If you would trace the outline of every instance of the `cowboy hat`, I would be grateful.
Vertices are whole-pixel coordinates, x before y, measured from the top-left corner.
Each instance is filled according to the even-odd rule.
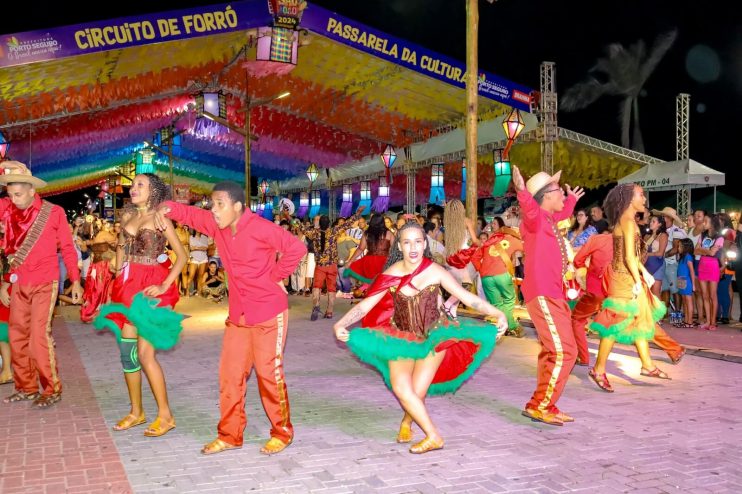
[[[30,170],[25,173],[11,173],[16,171],[6,167],[9,165],[22,165],[22,169],[26,170],[25,165],[17,161],[7,161],[0,163],[0,184],[7,185],[11,183],[26,183],[31,185],[35,189],[39,189],[44,187],[48,184],[40,179],[31,175]]]
[[[675,209],[670,207],[666,207],[661,210],[657,210],[653,209],[651,211],[652,215],[659,216],[665,216],[671,218],[676,226],[683,228],[684,224],[682,220],[678,217]]]
[[[561,170],[552,176],[545,172],[539,172],[532,176],[526,183],[526,188],[531,195],[534,195],[540,190],[550,183],[558,184],[561,174]]]

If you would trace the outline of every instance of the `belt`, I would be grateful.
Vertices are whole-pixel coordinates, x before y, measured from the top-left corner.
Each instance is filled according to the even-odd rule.
[[[147,257],[149,256],[130,255],[127,260],[131,263],[150,265],[156,265],[160,262],[155,258]]]

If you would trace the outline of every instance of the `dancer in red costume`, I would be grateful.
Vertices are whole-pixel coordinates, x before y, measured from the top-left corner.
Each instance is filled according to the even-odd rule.
[[[561,395],[576,359],[576,347],[572,328],[570,311],[564,294],[566,274],[569,262],[567,254],[566,240],[559,231],[558,222],[570,217],[577,201],[584,193],[580,187],[573,189],[566,185],[567,198],[559,184],[561,171],[552,176],[544,172],[538,173],[525,182],[518,168],[513,166],[513,181],[521,210],[520,232],[524,240],[525,270],[522,291],[529,315],[535,326],[541,347],[538,358],[537,387],[522,413],[533,420],[560,426],[575,419],[557,409],[556,403]]]
[[[94,322],[97,329],[110,329],[117,337],[125,379],[131,404],[131,412],[114,426],[114,430],[123,431],[146,422],[142,401],[142,384],[141,369],[145,372],[158,407],[157,417],[144,432],[144,436],[155,437],[161,436],[177,426],[169,405],[164,373],[156,357],[156,350],[172,348],[176,344],[180,333],[182,316],[172,311],[179,298],[176,280],[185,262],[185,252],[180,243],[171,222],[166,221],[164,232],[156,230],[154,221],[155,209],[169,197],[169,188],[157,175],[146,173],[135,176],[130,192],[132,206],[122,214],[122,226],[116,261],[116,277],[113,284],[111,302],[103,306]],[[168,268],[165,246],[168,241],[177,255],[176,263]]]
[[[409,449],[417,454],[443,448],[444,442],[429,416],[424,401],[426,396],[456,391],[474,372],[494,349],[496,330],[476,322],[464,322],[452,323],[443,316],[442,307],[441,287],[474,309],[496,319],[498,328],[507,328],[507,319],[502,312],[462,287],[446,270],[432,261],[423,228],[417,222],[410,222],[400,228],[387,261],[387,268],[370,287],[366,298],[344,316],[334,327],[337,339],[348,343],[350,349],[363,361],[376,367],[381,373],[387,386],[394,392],[405,412],[397,438],[397,442],[404,443],[412,441],[411,425],[414,420],[427,436]],[[348,331],[347,327],[363,317],[362,327]]]
[[[394,235],[387,229],[383,216],[379,214],[374,214],[369,221],[369,227],[363,235],[359,245],[355,252],[348,262],[349,266],[345,272],[345,276],[353,277],[364,283],[370,284],[378,275],[382,273],[387,260],[391,244],[394,239]]]
[[[242,186],[233,182],[222,182],[215,185],[211,196],[213,204],[211,211],[167,201],[161,208],[160,212],[213,238],[228,275],[229,287],[229,314],[224,335],[219,374],[219,387],[221,416],[218,426],[218,437],[202,448],[202,454],[213,454],[241,447],[247,421],[244,408],[247,379],[255,366],[262,405],[271,423],[270,438],[259,451],[264,454],[274,454],[283,450],[293,442],[293,428],[283,367],[288,317],[288,299],[283,280],[291,274],[307,251],[306,246],[287,230],[252,213],[245,205],[246,198]]]
[[[86,278],[82,305],[80,309],[80,318],[82,322],[89,323],[94,319],[101,305],[109,301],[113,277],[112,269],[115,269],[115,250],[117,242],[110,223],[105,222],[102,228],[88,244],[88,248],[92,251],[92,258]]]
[[[72,300],[77,303],[82,295],[77,258],[70,231],[63,209],[41,199],[35,190],[46,186],[45,182],[33,176],[24,164],[16,161],[4,161],[1,168],[8,171],[0,176],[0,183],[7,184],[8,198],[0,199],[0,216],[4,226],[3,249],[9,260],[9,272],[4,273],[0,290],[0,303],[9,307],[9,335],[15,392],[3,400],[7,403],[32,400],[37,408],[46,408],[61,400],[62,389],[52,334],[52,315],[58,292],[59,269],[58,252],[60,250],[72,285]],[[10,294],[10,284],[14,285]]]

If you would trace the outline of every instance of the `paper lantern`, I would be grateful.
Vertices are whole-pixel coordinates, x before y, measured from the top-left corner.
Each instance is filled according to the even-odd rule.
[[[465,202],[466,200],[466,181],[467,177],[466,164],[466,159],[462,159],[462,179],[461,192],[460,196],[461,200]]]
[[[200,118],[204,116],[204,112],[207,112],[212,115],[225,119],[227,118],[227,110],[226,97],[220,89],[219,91],[201,92],[196,97],[197,117]]]
[[[352,188],[351,184],[344,184],[343,187],[342,198],[342,202],[340,212],[340,217],[347,217],[351,216],[352,212],[353,199]]]
[[[305,218],[309,209],[309,192],[301,192],[299,202],[299,208],[297,216],[301,218]]]
[[[397,155],[394,149],[391,145],[387,145],[385,149],[381,155],[381,159],[385,167],[386,177],[387,182],[391,183],[391,175],[390,171],[394,164],[397,158]]]
[[[502,124],[508,141],[503,154],[506,159],[509,155],[509,151],[515,140],[524,129],[525,125],[518,109],[513,109],[509,115],[505,119]]]
[[[431,186],[430,190],[429,203],[434,204],[443,205],[445,201],[444,180],[444,164],[442,163],[431,165]]]
[[[371,188],[370,181],[362,181],[360,187],[360,198],[359,207],[364,206],[364,211],[369,211],[371,208]]]
[[[0,134],[0,161],[3,161],[8,159],[8,155],[10,147],[10,142],[6,140],[6,139],[1,131]]]
[[[389,184],[387,178],[383,176],[379,178],[379,185],[377,198],[374,201],[372,207],[373,211],[380,213],[387,211],[389,204]]]
[[[500,149],[495,149],[493,153],[494,157],[494,172],[495,178],[493,188],[493,197],[503,196],[506,192],[512,178],[511,165],[504,155],[504,150]]]
[[[155,154],[150,148],[145,148],[137,153],[136,160],[135,174],[150,173],[155,173],[155,168],[153,162],[153,158]]]
[[[310,215],[312,218],[318,214],[319,214],[321,206],[321,191],[317,190],[311,191],[311,198]]]

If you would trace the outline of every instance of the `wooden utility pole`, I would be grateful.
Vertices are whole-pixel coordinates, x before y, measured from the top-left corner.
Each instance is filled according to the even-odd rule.
[[[467,170],[466,193],[466,205],[467,217],[473,221],[477,220],[477,165],[478,83],[478,25],[479,21],[478,0],[466,0],[467,4],[466,12],[467,16],[466,47],[467,54],[466,95],[466,156]]]

